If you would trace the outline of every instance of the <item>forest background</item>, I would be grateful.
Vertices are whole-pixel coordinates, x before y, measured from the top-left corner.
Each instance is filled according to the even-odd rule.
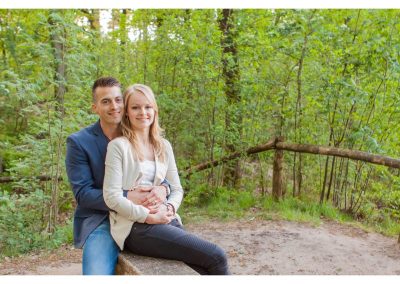
[[[133,83],[144,83],[152,87],[159,103],[161,124],[173,146],[181,174],[188,167],[257,145],[279,136],[290,142],[338,147],[363,151],[398,158],[400,148],[397,130],[400,120],[400,35],[399,10],[355,10],[181,9],[114,10],[77,9],[73,10],[0,10],[0,177],[4,182],[0,182],[0,257],[20,254],[35,249],[56,247],[64,243],[72,243],[72,216],[75,203],[65,172],[65,142],[68,135],[96,121],[96,116],[91,111],[91,86],[96,78],[107,74],[118,78],[125,87]],[[284,154],[284,192],[279,202],[271,198],[273,150],[246,157],[182,178],[186,194],[182,210],[189,216],[205,215],[220,218],[238,218],[249,215],[262,218],[275,218],[276,214],[288,220],[318,220],[322,217],[338,220],[358,220],[388,235],[400,233],[400,171],[348,159],[288,152]]]

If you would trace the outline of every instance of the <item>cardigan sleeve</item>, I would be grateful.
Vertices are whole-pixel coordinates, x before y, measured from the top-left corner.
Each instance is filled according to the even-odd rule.
[[[169,203],[173,205],[176,213],[178,209],[181,204],[183,197],[183,189],[180,182],[178,171],[176,164],[172,147],[170,143],[166,140],[164,140],[165,142],[166,151],[167,155],[167,167],[166,178],[170,184],[171,192],[169,196],[168,195],[167,203]]]
[[[131,169],[126,169],[122,168],[128,163],[124,163],[124,159],[128,159],[125,154],[127,152],[125,148],[129,144],[125,144],[118,138],[108,143],[107,153],[105,163],[105,174],[103,188],[105,202],[109,208],[124,217],[134,222],[144,223],[149,213],[148,209],[141,205],[137,205],[132,202],[123,196],[123,186],[124,174],[129,173]]]

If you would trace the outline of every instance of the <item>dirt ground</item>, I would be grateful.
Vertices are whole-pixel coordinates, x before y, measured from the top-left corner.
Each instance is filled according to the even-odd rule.
[[[314,226],[310,224],[285,221],[270,221],[251,220],[230,222],[210,221],[203,223],[187,225],[187,230],[218,244],[226,250],[232,274],[254,275],[400,275],[400,245],[395,238],[391,238],[375,233],[367,232],[361,229],[328,221],[319,226]],[[69,246],[65,246],[51,252],[45,252],[14,258],[2,259],[0,265],[0,275],[7,275],[11,274],[16,275],[28,274],[39,275],[81,275],[81,251]]]

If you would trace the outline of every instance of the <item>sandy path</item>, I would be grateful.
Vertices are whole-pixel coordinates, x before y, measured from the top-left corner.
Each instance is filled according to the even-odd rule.
[[[317,228],[309,224],[283,221],[253,221],[228,222],[210,221],[206,223],[186,225],[186,229],[218,244],[226,250],[232,274],[291,275],[296,274],[321,275],[325,274],[358,275],[370,275],[374,274],[387,275],[400,275],[400,246],[395,238],[389,238],[379,234],[366,232],[360,229],[328,221]],[[0,263],[0,274],[27,274],[74,275],[81,273],[81,250],[76,250],[68,246],[49,253],[44,253],[5,260]]]
[[[360,229],[338,224],[333,222],[328,222],[318,227],[314,227],[309,224],[281,221],[253,221],[249,222],[211,223],[207,226],[188,227],[188,229],[221,245],[228,253],[232,274],[276,274],[280,275],[305,274],[311,275],[332,274],[360,274],[364,275],[377,274],[395,274],[400,275],[400,246],[395,238],[390,238],[374,233],[368,233]]]

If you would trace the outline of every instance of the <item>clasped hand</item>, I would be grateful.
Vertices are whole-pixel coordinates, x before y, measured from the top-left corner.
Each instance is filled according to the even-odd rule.
[[[138,185],[133,190],[129,190],[127,195],[127,199],[138,205],[141,205],[145,207],[150,210],[148,217],[146,219],[145,223],[152,224],[164,224],[169,223],[172,219],[174,214],[165,206],[164,202],[167,194],[165,186],[142,186]]]

